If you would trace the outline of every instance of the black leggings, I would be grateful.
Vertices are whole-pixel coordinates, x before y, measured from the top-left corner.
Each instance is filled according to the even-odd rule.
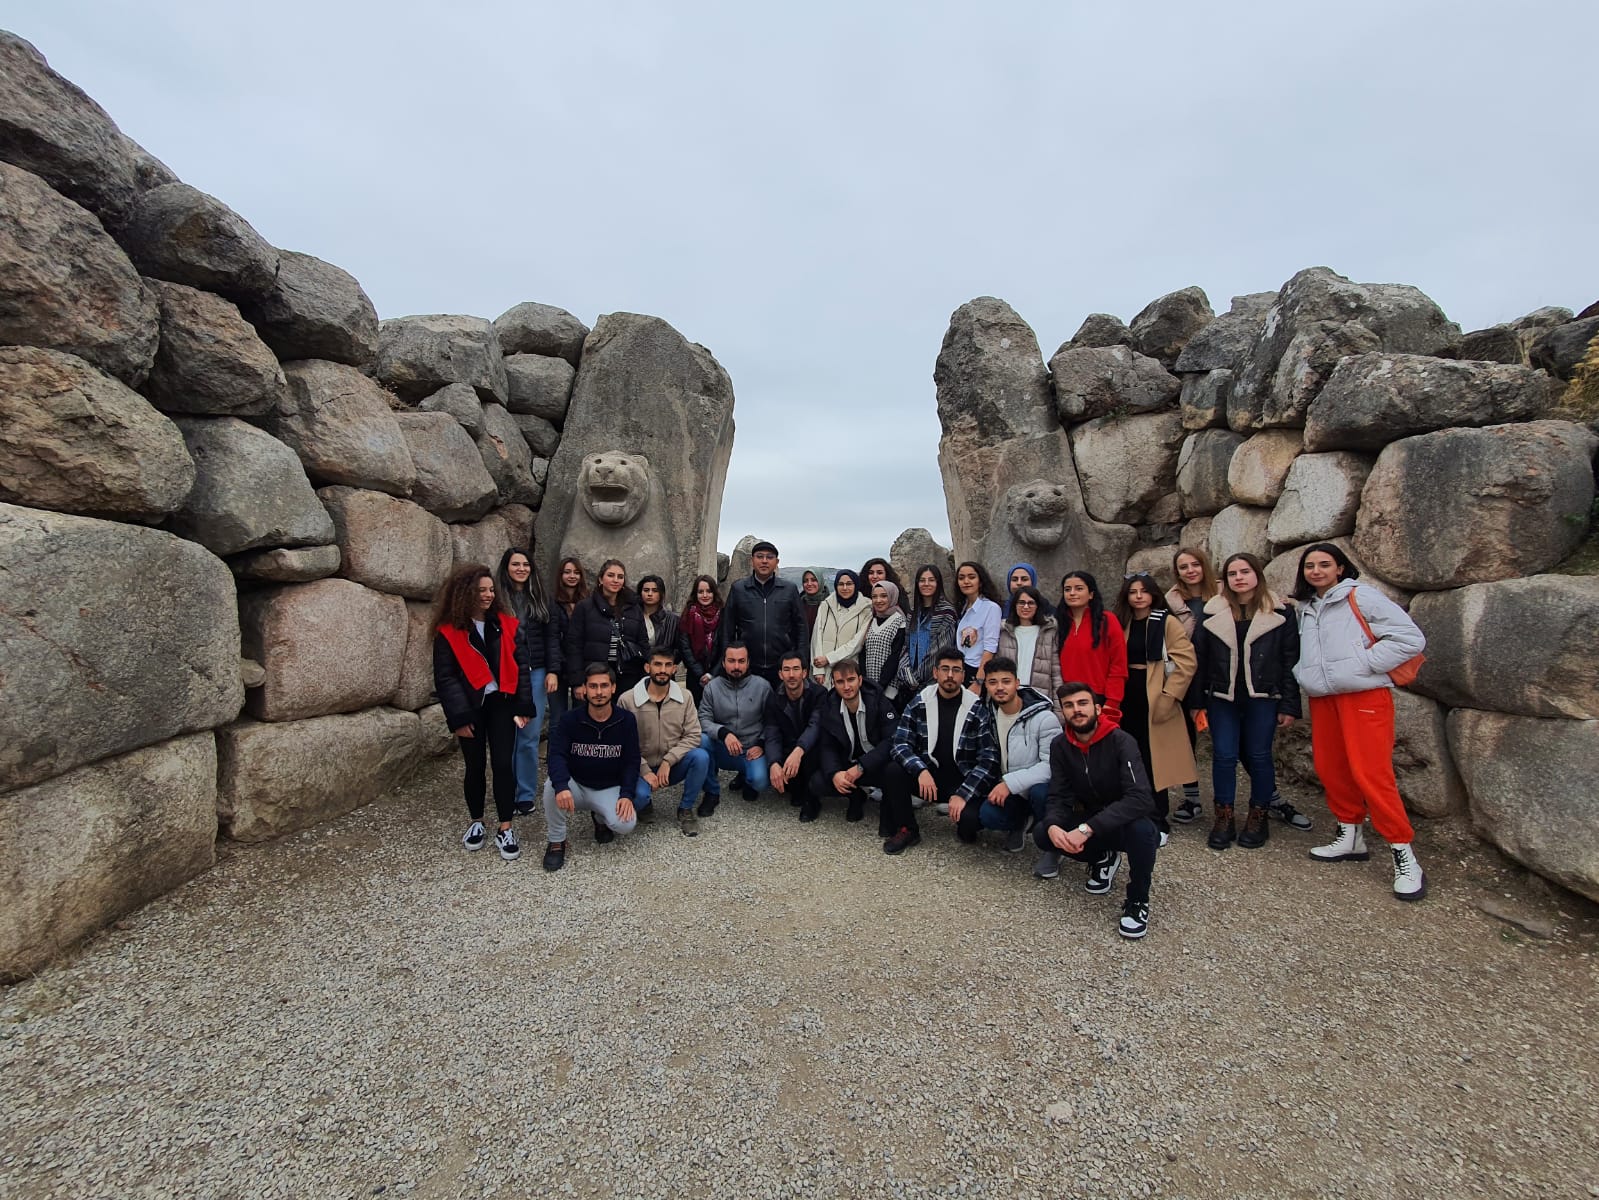
[[[1169,833],[1169,797],[1167,789],[1153,789],[1153,767],[1149,732],[1150,716],[1144,671],[1131,670],[1122,703],[1121,727],[1135,738],[1153,790],[1156,809],[1155,823],[1159,831]],[[1157,663],[1153,667],[1161,669]]]
[[[482,821],[485,811],[486,785],[486,768],[492,761],[495,806],[499,822],[508,823],[513,819],[516,788],[514,753],[517,730],[514,720],[514,702],[502,693],[496,692],[488,696],[473,723],[473,737],[456,737],[465,763],[464,792],[469,815],[475,821]]]

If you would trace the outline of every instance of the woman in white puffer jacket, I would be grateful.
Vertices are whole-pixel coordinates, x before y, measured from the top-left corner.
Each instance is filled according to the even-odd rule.
[[[1393,766],[1395,727],[1392,672],[1422,652],[1425,636],[1404,610],[1374,587],[1357,585],[1359,571],[1340,548],[1330,543],[1316,543],[1302,553],[1293,597],[1299,604],[1300,656],[1293,673],[1309,699],[1314,763],[1339,829],[1333,843],[1311,849],[1311,858],[1325,862],[1369,859],[1362,827],[1368,815],[1376,832],[1390,843],[1394,861],[1394,893],[1401,900],[1421,900],[1426,893],[1426,879],[1412,848],[1413,831],[1398,791]]]
[[[847,569],[837,572],[832,592],[819,605],[815,622],[810,635],[810,647],[812,655],[811,672],[817,683],[829,689],[832,685],[831,666],[844,659],[857,657],[867,634],[872,616],[870,599],[860,593],[859,578],[855,572]]]

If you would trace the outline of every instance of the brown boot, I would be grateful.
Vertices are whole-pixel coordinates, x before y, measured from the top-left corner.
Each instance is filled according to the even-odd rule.
[[[1264,806],[1258,806],[1251,804],[1245,826],[1237,840],[1238,844],[1241,848],[1258,848],[1264,846],[1269,838],[1269,809]]]
[[[1226,850],[1236,839],[1236,830],[1234,820],[1234,809],[1232,805],[1215,805],[1215,822],[1207,840],[1208,846],[1215,850]]]

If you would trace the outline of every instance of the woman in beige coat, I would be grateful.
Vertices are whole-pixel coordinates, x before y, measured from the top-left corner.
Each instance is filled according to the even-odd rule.
[[[1183,700],[1194,677],[1197,663],[1192,643],[1178,618],[1156,606],[1159,588],[1151,574],[1140,572],[1125,579],[1115,611],[1126,630],[1129,677],[1124,700],[1121,726],[1136,739],[1154,790],[1157,810],[1156,823],[1164,846],[1170,834],[1168,789],[1197,781],[1197,770],[1183,717]]]

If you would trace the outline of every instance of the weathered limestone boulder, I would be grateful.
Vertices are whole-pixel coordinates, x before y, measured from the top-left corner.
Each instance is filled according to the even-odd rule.
[[[1354,547],[1352,538],[1344,536],[1322,539],[1341,549],[1360,572],[1359,580],[1362,585],[1374,587],[1402,608],[1409,609],[1415,593],[1395,586],[1377,575]],[[1275,546],[1275,556],[1266,564],[1265,575],[1268,586],[1280,597],[1289,595],[1297,584],[1300,560],[1308,543],[1286,547]]]
[[[242,305],[265,298],[273,288],[279,268],[280,253],[238,214],[214,198],[189,185],[175,182],[145,192],[138,197],[117,237],[130,258],[144,275],[215,293]]]
[[[1542,333],[1534,342],[1529,351],[1529,359],[1531,366],[1545,370],[1563,380],[1570,380],[1586,354],[1588,345],[1599,333],[1599,316],[1589,316],[1557,326]]]
[[[558,428],[564,423],[576,374],[573,365],[563,358],[530,354],[511,354],[504,359],[508,382],[508,409],[514,414],[527,414],[538,417]]]
[[[1129,326],[1133,348],[1140,354],[1159,360],[1166,369],[1171,370],[1189,341],[1214,320],[1215,315],[1204,291],[1196,286],[1191,286],[1155,299],[1135,316]]]
[[[1179,397],[1179,408],[1184,428],[1193,431],[1226,426],[1228,400],[1232,389],[1233,371],[1226,369],[1217,369],[1205,373],[1184,376]]]
[[[729,559],[727,574],[723,577],[729,582],[748,577],[752,570],[751,563],[753,548],[758,541],[763,540],[761,536],[756,534],[746,534],[736,543]]]
[[[502,350],[506,356],[528,354],[563,358],[574,368],[578,367],[589,328],[582,321],[564,309],[541,303],[528,302],[513,306],[493,322]]]
[[[1093,313],[1086,318],[1067,344],[1073,348],[1096,348],[1120,345],[1132,346],[1132,333],[1120,318],[1104,313]]]
[[[338,570],[342,558],[336,544],[296,548],[274,548],[246,553],[230,560],[229,567],[238,578],[256,582],[289,583],[306,582],[334,575]]]
[[[370,490],[331,485],[316,492],[332,520],[334,539],[341,553],[340,576],[378,591],[419,599],[431,599],[448,576],[452,563],[452,545],[447,525],[415,503]]]
[[[408,403],[417,403],[449,382],[471,384],[482,400],[504,402],[508,388],[500,341],[494,325],[482,318],[450,315],[430,315],[396,318],[380,322],[375,371],[379,380]]]
[[[410,499],[445,521],[472,520],[482,516],[497,503],[498,491],[472,438],[453,416],[443,411],[396,412],[395,418],[407,443],[417,476]],[[480,420],[482,406],[473,398],[473,407]]]
[[[389,708],[373,708],[359,712],[278,723],[244,720],[217,731],[217,772],[216,811],[224,835],[241,842],[264,841],[309,827],[369,804],[412,774],[420,758],[420,723],[416,714]]]
[[[994,297],[980,297],[961,306],[952,316],[935,368],[937,410],[944,432],[940,455],[944,462],[946,444],[990,445],[1009,439],[1055,432],[1059,424],[1053,419],[1050,383],[1033,331],[1007,303]]]
[[[498,509],[474,524],[453,524],[448,527],[452,542],[453,568],[478,562],[494,569],[506,549],[514,547],[527,550],[533,543],[535,520],[533,512],[523,505],[511,504]],[[603,559],[595,559],[595,567]]]
[[[472,387],[466,384],[450,384],[434,393],[421,402],[417,407],[420,412],[442,412],[454,417],[467,433],[475,439],[482,430],[483,404]]]
[[[160,307],[160,338],[156,356],[143,390],[157,407],[169,413],[244,416],[268,413],[281,401],[287,383],[277,359],[231,302],[180,284],[150,281]]]
[[[1454,361],[1415,355],[1371,354],[1342,359],[1307,412],[1304,436],[1307,450],[1352,449],[1376,450],[1404,436],[1457,426],[1478,426],[1528,420],[1544,414],[1559,398],[1560,386],[1545,373],[1523,366]]]
[[[1049,363],[1060,421],[1067,424],[1097,417],[1156,411],[1171,406],[1180,392],[1181,382],[1155,358],[1144,356],[1125,346],[1076,349],[1067,345],[1058,350]]]
[[[1264,292],[1233,297],[1228,312],[1216,317],[1189,338],[1175,362],[1173,370],[1181,374],[1206,373],[1218,370],[1233,371],[1238,367],[1257,339],[1267,314],[1277,298],[1276,292]]]
[[[1457,353],[1458,360],[1467,361],[1477,361],[1516,365],[1522,365],[1525,360],[1525,353],[1520,335],[1509,324],[1499,324],[1479,330],[1469,331],[1463,335]]]
[[[378,319],[372,302],[352,274],[311,255],[280,250],[280,264],[274,284],[246,313],[267,346],[282,360],[323,359],[365,369],[375,363],[378,340]]]
[[[502,405],[487,403],[482,405],[481,427],[475,439],[481,462],[495,483],[499,500],[503,503],[519,503],[537,507],[542,502],[542,491],[532,474],[533,453],[516,419]]]
[[[7,163],[0,163],[0,343],[37,346],[73,354],[134,387],[145,379],[156,352],[160,324],[154,297],[125,255],[92,214],[52,190],[44,181]]]
[[[553,457],[558,447],[560,439],[560,431],[548,420],[533,414],[513,414],[513,419],[520,430],[533,456],[547,461]]]
[[[1292,460],[1268,527],[1268,536],[1274,545],[1300,545],[1353,533],[1362,490],[1374,461],[1372,457],[1350,452],[1303,453]]]
[[[447,726],[442,704],[432,704],[422,709],[417,715],[419,719],[418,742],[420,755],[429,759],[455,753],[457,739]]]
[[[323,360],[304,360],[285,364],[287,391],[279,408],[256,422],[297,451],[310,478],[317,484],[337,484],[374,489],[401,496],[410,495],[417,477],[407,442],[381,388],[352,366]]]
[[[1196,550],[1209,554],[1209,539],[1214,517],[1207,516],[1187,520],[1182,526],[1178,541],[1180,547]]]
[[[18,980],[39,969],[66,947],[212,867],[216,832],[217,758],[213,735],[205,731],[111,757],[0,798],[0,899],[0,983]]]
[[[197,482],[169,520],[169,528],[222,557],[263,547],[323,546],[334,538],[334,525],[314,492],[298,458],[288,446],[247,422],[231,417],[179,417],[176,422],[197,470]]]
[[[1291,465],[1302,449],[1303,440],[1299,430],[1268,430],[1253,435],[1237,448],[1228,464],[1228,487],[1235,501],[1268,507],[1274,505],[1282,493]]]
[[[1228,479],[1232,458],[1246,439],[1243,435],[1226,430],[1204,430],[1187,436],[1180,449],[1177,466],[1176,487],[1181,500],[1183,513],[1189,517],[1213,515],[1233,502]]]
[[[586,564],[617,556],[627,563],[631,578],[652,572],[663,576],[669,596],[682,596],[691,578],[714,568],[722,497],[733,438],[733,391],[730,379],[708,350],[688,341],[662,319],[635,314],[614,313],[602,316],[585,342],[570,407],[549,472],[537,526],[537,564],[547,579],[561,556],[576,553]]]
[[[433,604],[411,600],[406,602],[407,616],[407,630],[404,656],[398,685],[391,703],[393,707],[415,712],[434,701],[434,681],[432,669],[432,653],[434,637],[432,626]]]
[[[1585,427],[1557,420],[1473,429],[1451,429],[1403,439],[1383,449],[1363,489],[1354,542],[1381,576],[1412,590],[1431,590],[1542,572],[1567,556],[1585,536],[1595,486],[1591,461],[1598,438]]]
[[[177,427],[138,394],[71,354],[28,347],[0,347],[0,499],[36,507],[137,521],[156,521],[179,506],[195,482],[195,468]]]
[[[1599,720],[1551,720],[1456,708],[1448,717],[1449,742],[1468,794],[1473,821],[1480,835],[1537,873],[1592,900],[1599,901],[1599,839],[1594,836],[1596,799],[1599,795]]]
[[[326,579],[241,594],[238,604],[243,653],[266,666],[267,682],[247,693],[249,714],[267,721],[289,721],[386,704],[396,691],[403,659],[406,631],[406,605],[400,597],[377,592],[346,579]]]
[[[1464,810],[1466,806],[1466,793],[1448,744],[1445,709],[1433,700],[1403,689],[1395,689],[1395,743],[1394,768],[1401,797],[1410,811],[1426,818],[1442,818]]]
[[[917,570],[923,565],[930,563],[938,566],[943,573],[947,584],[953,587],[955,560],[952,550],[938,543],[926,528],[912,528],[904,531],[894,540],[887,557],[900,579],[913,582]],[[831,588],[832,580],[826,580],[827,587]]]
[[[244,699],[238,671],[240,644],[232,576],[220,560],[192,542],[149,528],[0,504],[0,578],[6,582],[0,612],[0,675],[8,702],[0,703],[0,792],[38,782],[91,761],[232,721]]]
[[[1142,546],[1130,555],[1125,566],[1125,574],[1147,572],[1155,577],[1162,594],[1175,584],[1175,579],[1171,564],[1178,548],[1175,544]],[[1109,587],[1111,581],[1107,580],[1103,586]]]
[[[1599,641],[1599,576],[1540,575],[1480,584],[1417,596],[1410,613],[1427,636],[1427,661],[1413,687],[1451,707],[1481,709],[1542,718],[1599,719],[1599,663],[1592,650]]]
[[[1267,532],[1270,516],[1269,509],[1234,503],[1214,515],[1209,536],[1209,544],[1218,573],[1225,559],[1234,553],[1247,552],[1265,561],[1271,555]]]
[[[1088,514],[1099,521],[1135,524],[1145,520],[1152,506],[1172,492],[1176,482],[1178,455],[1185,437],[1180,414],[1175,412],[1098,418],[1074,427],[1069,435]]]
[[[1341,356],[1379,351],[1433,355],[1453,348],[1461,333],[1438,306],[1416,288],[1400,285],[1354,283],[1322,266],[1301,271],[1285,284],[1268,314],[1253,345],[1237,367],[1229,409],[1229,425],[1237,430],[1302,425],[1305,412]]]

